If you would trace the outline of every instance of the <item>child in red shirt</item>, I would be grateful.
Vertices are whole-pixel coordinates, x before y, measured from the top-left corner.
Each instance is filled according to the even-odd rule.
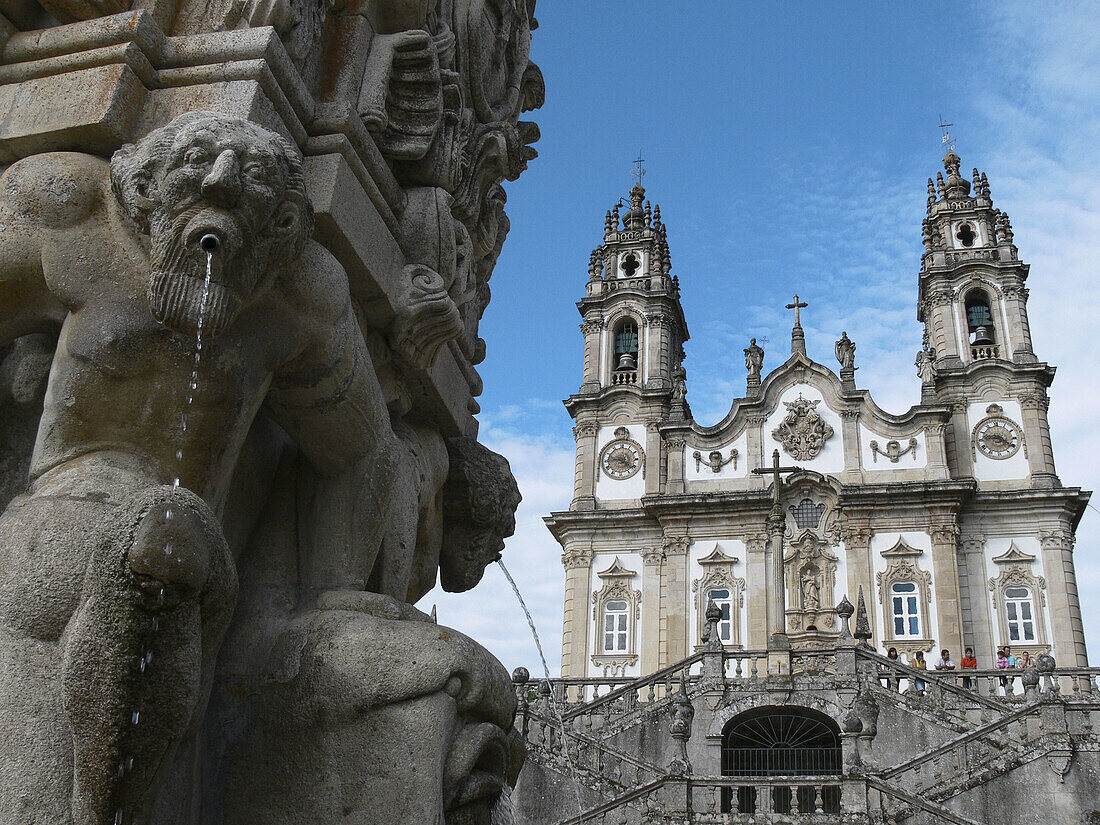
[[[961,669],[975,669],[977,666],[977,661],[973,654],[973,650],[970,646],[965,649],[965,654],[960,663]],[[971,676],[964,676],[962,681],[964,689],[971,689]]]

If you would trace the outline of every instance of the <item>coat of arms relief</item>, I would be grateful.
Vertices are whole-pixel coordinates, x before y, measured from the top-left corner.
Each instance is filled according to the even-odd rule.
[[[803,398],[801,392],[798,398],[792,402],[783,402],[788,411],[782,422],[772,433],[773,437],[783,445],[785,451],[797,460],[809,460],[814,458],[821,452],[826,442],[835,432],[816,410],[817,405],[822,401]]]

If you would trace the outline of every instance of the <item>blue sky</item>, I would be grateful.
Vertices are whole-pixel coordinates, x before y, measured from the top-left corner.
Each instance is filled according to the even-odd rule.
[[[604,212],[630,189],[632,160],[643,152],[647,196],[661,207],[692,339],[686,344],[689,397],[696,420],[711,425],[744,387],[743,349],[751,336],[766,340],[765,371],[784,360],[791,320],[784,306],[796,292],[811,305],[803,313],[810,357],[833,366],[832,342],[845,330],[857,345],[858,380],[885,409],[899,413],[920,399],[913,359],[922,337],[914,306],[927,181],[941,167],[940,115],[950,121],[965,171],[976,165],[988,174],[995,204],[1010,213],[1022,259],[1032,264],[1029,308],[1036,353],[1059,368],[1050,412],[1056,459],[1064,484],[1100,487],[1100,395],[1093,375],[1100,354],[1096,263],[1100,258],[1100,44],[1100,11],[1086,4],[964,3],[709,3],[541,3],[531,54],[546,76],[547,105],[528,116],[541,126],[540,156],[508,191],[512,230],[491,283],[493,298],[480,328],[487,343],[481,438],[510,459],[525,498],[504,557],[530,602],[553,672],[559,668],[563,575],[559,548],[540,521],[551,509],[566,509],[572,494],[573,446],[570,420],[561,403],[580,383],[581,339],[575,302],[581,297],[590,250],[601,241]],[[481,640],[510,668],[538,661],[503,575],[493,568],[474,592],[457,597],[434,590],[420,605],[438,603],[440,620]],[[1100,657],[1100,513],[1089,509],[1078,532],[1077,561],[1091,662]]]

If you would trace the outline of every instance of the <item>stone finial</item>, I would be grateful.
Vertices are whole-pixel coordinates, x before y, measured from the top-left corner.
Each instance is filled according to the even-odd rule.
[[[845,595],[835,609],[840,620],[839,634],[842,639],[851,638],[851,631],[849,621],[855,611],[854,607]]]
[[[981,181],[980,192],[983,197],[987,199],[991,198],[991,192],[986,174],[983,172],[980,177]]]
[[[976,196],[977,195],[981,194],[981,177],[978,168],[974,166],[972,173],[972,190]]]
[[[946,196],[951,199],[960,199],[968,196],[971,188],[970,182],[960,175],[960,157],[952,150],[946,154],[943,162],[948,174],[945,190]]]
[[[703,631],[702,640],[708,650],[722,650],[722,642],[718,630],[718,624],[722,617],[722,611],[713,600],[708,599],[708,603],[705,613],[706,624]]]
[[[613,222],[612,213],[609,209],[606,214],[605,221],[605,235],[610,234],[613,230]]]
[[[521,666],[514,669],[511,675],[512,682],[516,685],[521,685],[527,683],[530,679],[530,671],[526,668]]]
[[[929,212],[937,199],[935,187],[932,179],[930,176],[927,181],[927,189],[928,193],[927,202]]]
[[[856,615],[856,627],[853,636],[862,643],[866,644],[872,635],[862,585],[859,587]]]
[[[650,201],[646,200],[644,208],[644,226],[648,228],[652,225],[652,213]]]
[[[941,172],[937,172],[936,177],[936,187],[939,197],[944,197],[945,193],[945,185],[943,176]]]
[[[656,229],[661,229],[663,225],[662,223],[660,206],[655,204],[653,211],[653,227]]]

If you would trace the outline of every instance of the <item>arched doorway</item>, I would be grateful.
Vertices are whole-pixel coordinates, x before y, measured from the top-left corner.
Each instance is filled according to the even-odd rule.
[[[758,793],[771,789],[771,811],[788,814],[796,803],[798,811],[809,812],[820,806],[823,813],[839,813],[839,786],[823,783],[798,784],[797,779],[804,777],[822,778],[841,775],[842,757],[839,726],[825,714],[807,708],[767,706],[747,711],[730,720],[723,730],[721,754],[722,776],[764,779],[789,778],[797,780],[788,785],[773,782],[747,783],[723,789],[722,808],[724,812],[756,813]]]

